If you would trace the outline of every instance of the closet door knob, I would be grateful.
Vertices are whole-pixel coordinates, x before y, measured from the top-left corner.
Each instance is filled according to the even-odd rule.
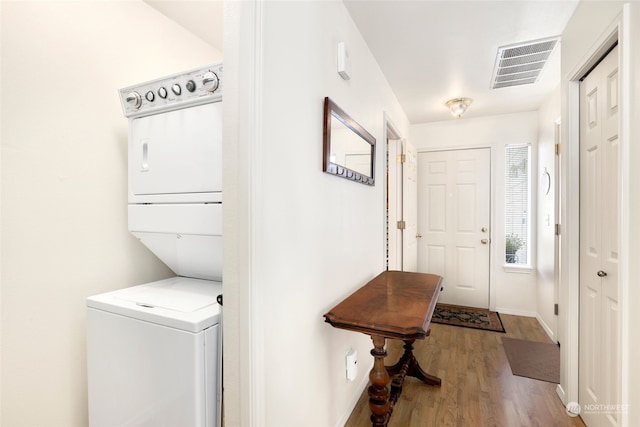
[[[601,270],[600,269],[597,273],[597,274],[599,277],[603,277],[607,276],[607,273],[605,271]]]

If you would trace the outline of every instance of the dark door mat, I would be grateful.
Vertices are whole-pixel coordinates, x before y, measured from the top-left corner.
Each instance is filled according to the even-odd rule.
[[[529,341],[511,338],[502,337],[503,344],[513,375],[521,376],[558,384],[560,377],[560,353],[559,348],[556,344]]]
[[[499,313],[490,311],[485,309],[444,304],[438,303],[434,311],[431,322],[437,323],[498,332],[505,332]]]

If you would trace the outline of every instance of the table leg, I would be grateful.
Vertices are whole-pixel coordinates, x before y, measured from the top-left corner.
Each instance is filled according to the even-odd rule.
[[[404,340],[404,347],[405,351],[403,355],[395,365],[387,367],[386,368],[389,374],[393,376],[400,374],[401,378],[397,381],[400,388],[402,387],[402,383],[405,376],[411,376],[419,379],[429,385],[441,385],[441,379],[425,372],[419,365],[417,360],[412,352],[413,348],[414,339],[409,340]]]
[[[383,427],[387,425],[390,406],[389,398],[390,394],[387,385],[389,384],[390,378],[384,363],[384,359],[387,354],[385,347],[385,338],[377,335],[371,335],[374,346],[370,353],[374,358],[374,364],[369,376],[371,385],[368,389],[369,398],[369,406],[372,413],[371,420],[373,427]]]

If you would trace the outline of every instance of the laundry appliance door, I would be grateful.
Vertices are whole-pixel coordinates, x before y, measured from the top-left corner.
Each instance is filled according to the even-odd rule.
[[[132,119],[130,124],[129,163],[129,203],[155,202],[154,195],[222,193],[222,172],[221,167],[222,145],[222,101],[166,112],[144,117]],[[207,198],[198,201],[209,201]]]
[[[178,426],[215,427],[218,418],[215,391],[217,381],[217,350],[213,350],[207,361],[205,342],[217,344],[218,324],[198,333],[193,333],[91,308],[87,308],[88,337],[87,341],[88,365],[89,427],[133,426],[142,427],[169,427]]]

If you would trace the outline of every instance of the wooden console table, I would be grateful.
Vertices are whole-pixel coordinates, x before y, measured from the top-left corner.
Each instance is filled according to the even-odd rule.
[[[442,279],[439,275],[396,271],[385,271],[348,297],[324,315],[325,321],[338,328],[364,333],[371,336],[374,348],[370,351],[375,361],[369,376],[371,384],[368,389],[372,426],[382,427],[387,425],[395,404],[400,396],[405,376],[413,376],[430,385],[441,385],[441,379],[426,373],[422,370],[412,352],[414,340],[426,338],[430,332],[429,326],[438,296],[442,288]],[[384,359],[386,355],[385,344],[387,338],[403,340],[405,352],[398,362],[391,366],[384,366]],[[387,387],[391,381],[391,388]]]

